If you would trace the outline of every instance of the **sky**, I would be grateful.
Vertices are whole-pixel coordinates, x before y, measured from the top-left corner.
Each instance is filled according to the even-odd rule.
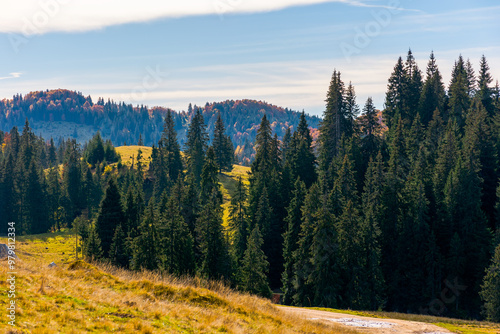
[[[113,0],[5,0],[0,3],[0,99],[9,98],[18,93],[59,88],[79,91],[97,101],[98,97],[140,105],[169,107],[178,110],[186,110],[189,103],[200,105],[230,99],[255,99],[321,116],[324,110],[324,102],[332,72],[339,70],[343,81],[354,85],[360,108],[371,95],[377,108],[382,108],[388,79],[399,56],[405,57],[410,48],[424,74],[431,50],[435,54],[445,85],[449,83],[452,66],[460,54],[471,61],[477,73],[481,55],[485,55],[495,80],[500,78],[500,2],[493,0],[267,0],[147,0],[135,1]]]

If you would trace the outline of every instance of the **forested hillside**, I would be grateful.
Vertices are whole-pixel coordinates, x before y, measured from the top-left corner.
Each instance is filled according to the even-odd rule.
[[[90,96],[85,97],[81,93],[61,89],[33,92],[24,96],[16,95],[10,100],[5,99],[0,102],[0,131],[10,131],[14,125],[21,128],[27,118],[33,128],[34,133],[48,139],[52,138],[56,140],[72,138],[81,144],[89,140],[99,130],[104,139],[110,139],[114,145],[136,144],[142,139],[142,144],[150,146],[158,142],[162,130],[164,117],[170,109],[161,107],[134,106],[99,98],[95,104]],[[251,100],[229,100],[222,102],[207,104],[201,109],[209,132],[213,130],[218,112],[227,126],[227,132],[236,147],[240,147],[237,153],[240,160],[246,163],[253,159],[253,145],[260,120],[263,114],[267,114],[274,130],[281,137],[288,127],[296,128],[299,120],[299,113],[263,102]],[[198,107],[190,104],[186,111],[173,112],[173,117],[181,148],[186,141],[186,128]],[[318,128],[319,118],[306,116],[311,127]]]
[[[8,133],[0,133],[3,144],[1,156],[0,217],[16,223],[18,234],[38,233],[64,226],[75,227],[83,242],[83,252],[87,259],[100,259],[131,270],[157,270],[176,275],[196,275],[212,279],[221,279],[237,289],[269,297],[272,289],[283,289],[285,304],[353,309],[397,311],[500,321],[500,168],[500,100],[498,84],[494,87],[487,60],[483,57],[476,75],[471,64],[460,56],[454,65],[451,82],[446,87],[432,53],[424,75],[410,51],[405,59],[399,58],[389,78],[383,115],[387,129],[383,129],[371,97],[359,107],[353,85],[345,85],[339,71],[334,70],[327,93],[325,113],[315,142],[306,115],[302,113],[296,126],[287,128],[280,140],[282,128],[271,121],[272,109],[261,114],[255,137],[256,152],[247,181],[239,177],[231,193],[227,222],[224,226],[224,200],[220,182],[221,172],[231,171],[234,147],[228,124],[224,120],[236,106],[230,103],[194,108],[185,129],[185,143],[181,145],[177,128],[180,115],[167,110],[162,116],[161,131],[151,150],[150,161],[146,162],[140,150],[132,163],[123,164],[113,145],[98,133],[83,147],[72,139],[56,145],[36,137],[27,121],[20,135],[15,127]],[[207,117],[217,109],[215,119]]]

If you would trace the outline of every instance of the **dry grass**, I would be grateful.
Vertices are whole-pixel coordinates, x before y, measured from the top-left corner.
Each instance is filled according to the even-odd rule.
[[[152,147],[144,146],[130,145],[132,146],[122,146],[116,147],[117,154],[120,154],[122,164],[129,166],[131,166],[133,160],[135,165],[136,161],[137,162],[136,158],[137,158],[139,148],[142,152],[142,157],[141,161],[147,169],[151,160]]]
[[[138,333],[357,333],[353,330],[333,327],[295,318],[282,312],[267,300],[235,292],[218,282],[210,282],[196,278],[177,278],[152,272],[131,272],[104,264],[91,264],[66,258],[61,254],[63,249],[70,249],[73,241],[70,234],[59,233],[54,235],[32,236],[21,238],[18,242],[20,260],[16,263],[17,279],[17,329],[32,333],[74,333],[89,332],[106,333],[113,332]],[[3,261],[0,270],[1,290],[6,291],[7,264]],[[1,316],[0,328],[6,332],[9,328],[6,317]],[[0,308],[5,309],[8,298],[0,298]],[[54,251],[43,254],[43,242]],[[48,268],[48,264],[53,261],[59,265],[55,268]]]
[[[221,186],[221,190],[223,195],[223,207],[224,211],[223,222],[224,227],[227,228],[228,224],[229,214],[230,201],[236,190],[238,182],[238,178],[241,177],[244,184],[248,187],[249,183],[248,178],[248,173],[250,172],[250,168],[248,167],[237,165],[233,165],[233,168],[231,172],[224,172],[219,175],[219,182]]]

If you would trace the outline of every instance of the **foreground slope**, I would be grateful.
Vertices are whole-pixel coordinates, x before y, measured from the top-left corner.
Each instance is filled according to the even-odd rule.
[[[17,330],[38,333],[122,332],[135,333],[319,333],[356,333],[350,329],[307,321],[283,312],[266,300],[235,292],[216,282],[208,282],[198,279],[180,279],[149,272],[130,272],[107,265],[94,265],[81,261],[74,261],[74,238],[68,233],[24,237],[17,240],[19,261],[16,265]],[[7,263],[3,260],[0,269],[0,279],[3,291],[7,290]],[[3,332],[10,328],[6,317],[2,315],[0,323]],[[0,307],[3,311],[7,305],[7,298],[0,298]],[[48,264],[53,261],[57,263],[57,267],[49,268]]]

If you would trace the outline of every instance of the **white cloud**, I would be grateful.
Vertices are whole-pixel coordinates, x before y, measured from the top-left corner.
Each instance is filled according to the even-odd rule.
[[[198,15],[213,14],[247,13],[273,11],[295,6],[315,4],[329,2],[336,2],[359,7],[379,7],[375,5],[368,5],[356,0],[218,0],[185,0],[181,1],[167,0],[148,0],[136,1],[114,0],[33,0],[7,0],[0,3],[0,32],[20,33],[27,36],[55,31],[85,31],[99,29],[109,26],[137,22],[144,22],[158,19]]]
[[[9,73],[9,76],[4,77],[0,77],[0,80],[11,79],[15,78],[19,78],[20,77],[22,73],[18,72],[12,72],[14,73]]]

